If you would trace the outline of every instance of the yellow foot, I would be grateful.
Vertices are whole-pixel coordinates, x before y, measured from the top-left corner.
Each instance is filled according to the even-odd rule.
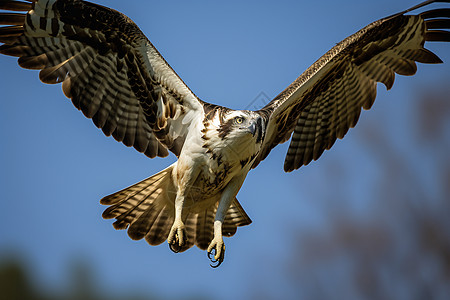
[[[225,251],[225,245],[222,238],[218,238],[214,238],[210,244],[207,250],[208,254],[208,258],[210,259],[213,264],[210,264],[211,267],[216,268],[220,266],[224,259]]]
[[[187,238],[185,227],[185,225],[181,221],[179,222],[174,222],[173,226],[172,227],[167,240],[168,240],[169,247],[173,252],[178,253],[185,244],[186,244]]]

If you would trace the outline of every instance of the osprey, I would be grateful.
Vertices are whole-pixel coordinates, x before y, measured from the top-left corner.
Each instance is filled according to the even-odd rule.
[[[272,148],[291,139],[283,170],[290,172],[317,159],[351,128],[356,125],[362,108],[370,109],[376,96],[376,86],[379,81],[389,89],[393,86],[395,74],[412,75],[417,71],[416,63],[441,63],[441,59],[423,47],[426,41],[450,42],[450,8],[440,8],[413,15],[407,13],[435,2],[450,3],[450,1],[426,1],[409,9],[372,23],[339,43],[319,59],[267,105],[258,111],[234,110],[202,101],[191,91],[134,23],[126,16],[112,9],[80,0],[38,0],[10,1],[0,0],[0,9],[7,11],[0,13],[0,35],[0,53],[18,57],[20,67],[40,70],[40,79],[47,84],[62,83],[63,92],[84,115],[92,120],[104,133],[150,157],[166,157],[170,151],[179,158],[173,165],[134,185],[102,199],[100,204],[109,205],[102,217],[117,219],[113,224],[116,229],[128,229],[129,236],[135,240],[145,239],[150,245],[157,245],[167,240],[171,251],[182,252],[195,245],[206,251],[215,268],[223,262],[225,250],[223,236],[234,236],[238,227],[252,223],[236,198],[248,172],[266,158]]]

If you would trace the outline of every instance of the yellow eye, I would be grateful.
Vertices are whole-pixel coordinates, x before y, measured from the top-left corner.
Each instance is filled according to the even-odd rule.
[[[235,122],[238,124],[242,124],[244,122],[244,118],[242,117],[236,117]]]

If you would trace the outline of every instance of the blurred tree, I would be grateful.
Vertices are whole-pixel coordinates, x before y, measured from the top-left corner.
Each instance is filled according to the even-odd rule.
[[[70,278],[71,285],[67,288],[57,292],[53,291],[48,291],[35,287],[30,279],[32,275],[22,262],[25,260],[8,257],[3,257],[0,263],[0,300],[120,300],[150,300],[163,299],[160,297],[139,295],[136,291],[131,291],[118,295],[114,293],[114,287],[110,290],[106,291],[101,290],[93,277],[92,270],[86,262],[78,260],[73,263],[70,269]],[[186,295],[185,299],[205,299],[204,297],[192,295]]]
[[[15,259],[11,259],[0,264],[0,300],[37,300],[42,298],[36,296],[30,283],[27,275],[19,263]]]

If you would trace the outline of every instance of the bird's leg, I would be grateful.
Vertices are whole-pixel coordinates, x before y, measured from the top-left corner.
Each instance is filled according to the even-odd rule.
[[[208,257],[211,261],[212,262],[211,267],[216,268],[220,266],[224,259],[225,251],[225,245],[223,241],[222,230],[223,219],[218,221],[217,217],[217,213],[216,215],[216,219],[214,223],[214,237],[207,249]],[[226,210],[225,213],[226,215]]]
[[[192,160],[183,158],[182,154],[177,162],[172,174],[174,182],[177,186],[176,198],[174,203],[175,215],[175,219],[167,239],[170,249],[177,254],[187,242],[187,235],[185,226],[182,220],[182,216],[186,195],[197,177],[199,173],[199,169],[192,166]]]
[[[230,182],[224,190],[222,194],[216,214],[215,218],[214,227],[214,237],[207,249],[208,257],[214,265],[211,265],[211,267],[215,268],[221,265],[224,259],[225,251],[225,245],[223,241],[222,228],[223,223],[227,212],[231,204],[242,184],[246,175],[239,177],[232,180]]]
[[[168,243],[170,248],[173,252],[178,253],[185,244],[187,239],[186,229],[181,217],[182,216],[182,212],[184,201],[184,197],[181,193],[177,193],[175,204],[175,220],[170,231],[168,238]]]

